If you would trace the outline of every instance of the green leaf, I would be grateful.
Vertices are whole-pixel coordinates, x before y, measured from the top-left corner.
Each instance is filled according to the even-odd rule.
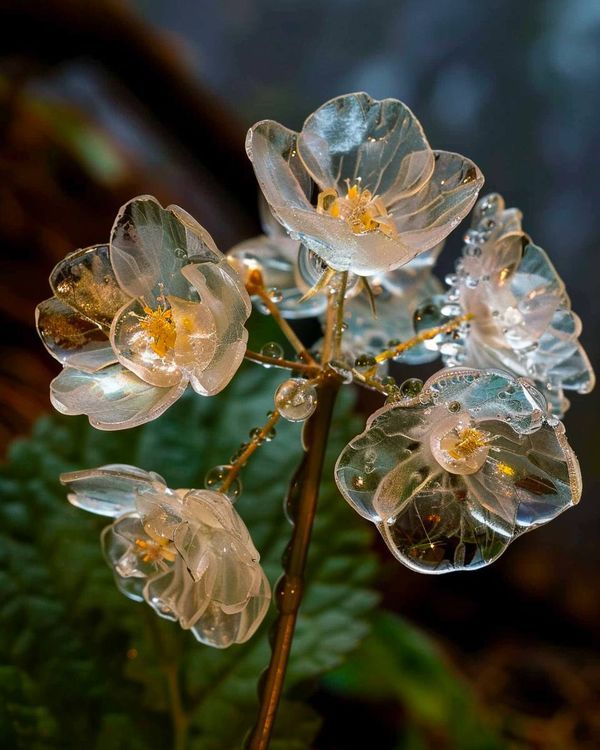
[[[220,652],[201,645],[176,625],[159,619],[146,604],[135,604],[119,594],[100,552],[98,535],[105,521],[70,506],[58,481],[59,472],[116,462],[128,463],[160,472],[171,487],[201,487],[207,470],[226,461],[251,429],[265,421],[276,385],[286,374],[247,366],[218,398],[185,397],[159,420],[135,430],[105,433],[92,430],[84,419],[54,416],[38,422],[30,439],[16,443],[0,476],[0,622],[4,638],[0,642],[0,663],[13,665],[35,686],[46,722],[30,721],[30,730],[46,748],[42,727],[53,726],[61,749],[88,747],[93,737],[98,748],[170,747],[173,724],[181,747],[197,750],[230,750],[239,746],[253,722],[257,710],[256,683],[269,658],[268,627],[274,613],[250,642]],[[310,747],[320,724],[313,711],[301,702],[321,674],[337,666],[368,632],[368,619],[378,597],[368,588],[376,565],[369,552],[372,538],[370,525],[358,518],[340,498],[332,481],[332,463],[346,441],[359,430],[351,415],[352,401],[345,393],[336,415],[309,560],[308,582],[290,660],[285,699],[277,725],[273,749],[299,750]],[[281,574],[281,555],[291,532],[282,510],[287,483],[300,457],[300,427],[283,423],[275,440],[260,447],[243,472],[244,491],[237,505],[250,530],[271,582]],[[182,702],[185,721],[174,721],[177,699]]]
[[[325,677],[323,682],[329,690],[366,701],[395,701],[402,707],[402,715],[407,717],[404,726],[398,728],[399,750],[419,750],[432,747],[447,747],[456,750],[498,750],[505,747],[486,724],[474,697],[464,682],[452,669],[429,639],[397,616],[386,612],[380,612],[375,616],[371,632],[345,664]]]

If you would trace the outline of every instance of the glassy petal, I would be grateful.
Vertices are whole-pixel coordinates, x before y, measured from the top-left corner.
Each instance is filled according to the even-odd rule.
[[[387,206],[400,197],[414,193],[427,181],[433,169],[434,158],[421,126],[411,110],[400,101],[393,99],[378,101],[361,92],[337,97],[324,104],[308,117],[298,138],[298,153],[311,176],[321,189],[333,188],[345,195],[347,179],[353,184],[360,178],[362,187],[381,197]]]
[[[229,382],[243,361],[248,337],[248,333],[244,325],[251,312],[251,304],[250,299],[237,273],[224,261],[217,263],[208,262],[188,265],[181,272],[199,294],[202,301],[211,312],[214,320],[216,348],[211,362],[200,371],[193,369],[188,371],[190,383],[195,390],[202,395],[214,395],[222,390]]]
[[[87,373],[67,366],[52,382],[50,388],[50,396],[52,404],[60,413],[73,415],[86,414],[94,427],[105,430],[113,430],[133,427],[155,419],[180,397],[186,386],[185,380],[170,388],[157,388],[146,383],[119,364],[110,366],[94,373]]]
[[[187,282],[180,272],[184,265],[195,260],[217,260],[222,257],[209,234],[188,214],[177,206],[162,208],[156,199],[150,196],[141,196],[130,201],[120,209],[111,232],[111,262],[120,285],[130,296],[143,298],[148,305],[155,308],[155,302],[164,295],[171,294],[184,299],[193,299],[194,295]]]
[[[138,299],[132,299],[115,316],[111,327],[110,338],[111,344],[118,359],[121,364],[148,384],[163,388],[174,386],[182,380],[183,376],[176,361],[176,351],[175,346],[166,346],[164,350],[156,351],[156,342],[149,332],[143,327],[143,321],[147,319],[147,307]]]
[[[483,175],[474,163],[462,155],[435,150],[435,165],[430,178],[419,191],[408,197],[403,196],[394,204],[388,207],[389,212],[395,222],[403,242],[412,252],[413,257],[419,251],[426,250],[436,245],[448,235],[460,222],[473,206],[484,181]]]
[[[88,511],[105,516],[116,517],[136,510],[136,499],[139,492],[154,491],[158,485],[166,488],[164,480],[157,473],[145,471],[131,465],[111,464],[94,469],[71,472],[61,474],[60,481],[69,488],[68,500],[74,505]]]
[[[56,265],[50,276],[50,285],[56,297],[66,304],[105,329],[109,328],[114,315],[127,300],[127,295],[119,286],[110,261],[109,245],[103,244],[89,247],[70,254]]]
[[[362,515],[375,523],[394,555],[412,569],[433,573],[481,567],[496,558],[516,536],[548,521],[580,500],[581,481],[577,460],[568,445],[561,422],[546,422],[541,406],[544,399],[531,385],[498,371],[482,372],[458,368],[439,372],[427,381],[418,397],[392,403],[372,415],[364,432],[352,440],[340,455],[335,468],[335,481],[346,500]],[[450,434],[454,435],[449,447],[442,447]]]
[[[105,333],[100,325],[83,316],[57,298],[51,298],[39,304],[36,309],[36,324],[38,332],[46,348],[61,364],[92,372],[115,362],[116,358]]]

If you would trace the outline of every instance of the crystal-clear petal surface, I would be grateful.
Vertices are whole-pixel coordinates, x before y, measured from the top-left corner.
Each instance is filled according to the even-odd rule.
[[[458,368],[439,372],[428,381],[418,396],[392,403],[372,415],[364,432],[349,443],[338,459],[335,472],[337,485],[347,501],[364,517],[374,522],[394,555],[408,567],[422,572],[437,573],[478,568],[495,560],[515,537],[552,519],[579,500],[582,485],[577,461],[565,438],[563,424],[546,422],[543,397],[529,384],[500,371],[482,371]]]

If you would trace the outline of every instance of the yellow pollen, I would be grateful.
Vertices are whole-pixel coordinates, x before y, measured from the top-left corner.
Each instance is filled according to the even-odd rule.
[[[158,562],[161,560],[173,561],[175,558],[175,553],[169,547],[169,540],[161,538],[154,540],[146,540],[138,538],[134,542],[139,549],[139,553],[143,562],[148,563]]]
[[[174,348],[176,337],[176,330],[171,309],[160,307],[153,311],[149,306],[144,305],[145,316],[140,320],[140,326],[148,335],[152,339],[151,348],[159,357],[163,357]]]
[[[498,470],[507,476],[512,477],[516,475],[516,470],[509,465],[502,462],[498,462],[497,465]]]
[[[317,212],[345,221],[355,235],[378,230],[389,236],[396,235],[396,229],[394,223],[381,199],[374,195],[366,188],[361,190],[359,182],[352,184],[346,179],[347,189],[346,197],[340,196],[336,190],[332,188],[320,192],[317,201]]]
[[[484,447],[487,443],[486,436],[482,431],[469,427],[462,430],[458,435],[458,439],[453,448],[448,450],[449,455],[453,458],[457,460],[468,458],[478,449]]]

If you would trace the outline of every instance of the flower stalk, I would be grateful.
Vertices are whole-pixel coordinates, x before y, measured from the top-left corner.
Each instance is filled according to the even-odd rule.
[[[284,572],[275,587],[275,599],[278,615],[273,627],[272,648],[270,663],[260,682],[260,705],[257,721],[246,745],[247,750],[264,750],[268,748],[281,696],[298,613],[304,591],[304,573],[316,510],[328,436],[339,383],[337,378],[329,376],[323,379],[318,389],[318,405],[314,414],[306,424],[304,438],[305,454],[290,484],[286,501],[288,514],[293,526],[290,542],[283,556]]]

